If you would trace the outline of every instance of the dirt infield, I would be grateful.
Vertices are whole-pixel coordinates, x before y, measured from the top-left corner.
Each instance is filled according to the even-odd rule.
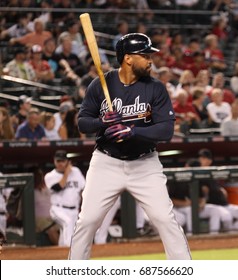
[[[110,243],[103,245],[93,245],[92,254],[92,258],[102,257],[117,256],[132,255],[149,254],[164,253],[163,246],[159,238],[151,238],[149,239],[140,239],[128,241],[122,241],[119,243]],[[14,247],[10,245],[4,246],[0,259],[3,260],[60,260],[67,259],[69,248],[65,248],[53,246],[49,247],[36,247],[32,248],[26,247]],[[219,249],[224,248],[238,248],[238,234],[220,235],[214,236],[204,236],[192,237],[188,240],[191,250]]]

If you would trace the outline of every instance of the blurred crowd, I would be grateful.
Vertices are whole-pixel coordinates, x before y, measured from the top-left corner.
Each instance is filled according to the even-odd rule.
[[[53,86],[57,84],[63,87],[68,86],[68,94],[61,97],[59,101],[59,112],[53,112],[44,108],[36,108],[30,103],[35,97],[26,92],[19,97],[13,112],[8,100],[1,100],[0,121],[0,138],[4,140],[16,139],[21,140],[34,140],[41,139],[55,140],[88,137],[77,131],[76,114],[89,83],[96,77],[97,73],[88,49],[77,13],[77,8],[99,8],[108,10],[139,9],[134,20],[137,24],[133,28],[127,14],[119,13],[115,20],[114,29],[110,35],[110,44],[107,40],[107,49],[101,47],[103,38],[97,36],[103,70],[107,71],[118,66],[114,55],[108,55],[108,51],[115,51],[115,45],[118,39],[123,35],[130,32],[139,32],[147,34],[151,39],[154,46],[161,50],[152,57],[152,70],[151,75],[161,80],[166,86],[172,100],[177,118],[175,128],[176,132],[186,136],[193,131],[204,129],[215,129],[224,136],[238,135],[238,122],[237,118],[238,110],[238,62],[234,64],[233,74],[227,77],[229,62],[224,54],[229,43],[236,40],[236,1],[206,1],[206,10],[219,12],[209,17],[211,28],[202,33],[197,31],[187,33],[182,30],[174,30],[161,25],[151,27],[150,23],[156,20],[157,14],[152,11],[157,8],[200,9],[202,1],[73,1],[64,0],[38,1],[7,1],[5,7],[36,8],[34,7],[68,9],[73,12],[36,11],[13,11],[0,13],[1,25],[0,39],[7,44],[7,53],[2,62],[2,74],[21,79]],[[11,82],[4,81],[4,87],[13,87]],[[144,10],[143,16],[139,11]],[[230,20],[231,9],[233,16]],[[72,129],[71,123],[76,124]]]

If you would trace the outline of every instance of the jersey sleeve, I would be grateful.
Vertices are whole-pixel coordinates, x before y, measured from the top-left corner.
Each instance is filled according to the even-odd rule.
[[[44,178],[45,183],[48,189],[51,190],[51,187],[56,184],[59,183],[60,180],[59,180],[58,176],[54,176],[53,171],[51,172],[46,174]]]
[[[100,83],[98,78],[94,79],[96,80],[93,80],[86,90],[84,99],[83,100],[78,116],[78,126],[79,130],[83,133],[97,133],[102,127],[102,122],[99,116],[101,103],[103,102],[104,96],[102,92]]]
[[[153,123],[156,123],[163,122],[171,120],[175,120],[175,115],[171,100],[167,91],[164,85],[159,81],[158,81],[153,84],[154,85],[153,92],[154,100],[152,106],[152,117]]]
[[[100,97],[101,97],[101,86],[99,80],[99,78],[95,78],[90,84],[86,90],[84,99],[83,99],[81,107],[79,113],[79,117],[88,117],[99,118],[98,113],[100,109],[100,106],[102,101]]]

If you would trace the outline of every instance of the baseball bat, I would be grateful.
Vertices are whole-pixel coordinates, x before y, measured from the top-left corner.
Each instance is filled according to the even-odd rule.
[[[109,108],[109,111],[113,111],[112,106],[112,105],[109,93],[104,74],[103,73],[101,65],[101,61],[99,53],[98,46],[94,32],[90,16],[88,13],[84,13],[80,15],[80,19],[85,36],[90,53],[97,71],[100,81],[103,91],[105,97]]]

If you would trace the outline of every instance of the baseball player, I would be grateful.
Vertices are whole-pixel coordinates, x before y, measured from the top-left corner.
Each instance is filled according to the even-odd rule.
[[[168,186],[169,193],[174,205],[174,213],[179,223],[181,219],[177,216],[178,212],[184,214],[186,218],[185,220],[185,224],[179,224],[182,225],[186,225],[187,236],[192,234],[192,210],[189,184],[186,182],[170,182]],[[225,226],[229,226],[231,224],[232,218],[228,211],[220,206],[206,202],[206,196],[202,189],[202,184],[199,187],[199,218],[205,218],[209,219],[209,234],[218,234],[221,226],[221,221]],[[196,167],[200,166],[199,160],[191,158],[186,162],[185,167],[186,168],[192,167]]]
[[[73,232],[75,223],[78,215],[81,202],[81,193],[84,188],[85,184],[85,179],[82,173],[77,167],[73,166],[67,156],[67,152],[63,150],[59,150],[55,152],[54,160],[55,168],[51,171],[46,174],[44,178],[46,186],[50,189],[51,193],[51,203],[50,214],[53,220],[55,220],[58,225],[60,225],[60,233],[58,245],[61,246],[70,246],[71,239]]]
[[[69,259],[89,259],[93,240],[95,233],[100,226],[105,216],[124,189],[131,193],[143,209],[158,232],[163,242],[167,259],[191,259],[190,251],[183,231],[177,222],[173,210],[173,205],[169,197],[166,185],[167,180],[160,162],[156,148],[159,141],[168,141],[173,137],[175,116],[170,98],[163,84],[150,76],[152,61],[151,55],[159,50],[153,47],[150,38],[140,33],[131,33],[121,37],[116,46],[116,54],[120,67],[109,72],[105,75],[114,111],[110,113],[107,105],[99,79],[94,79],[87,89],[78,117],[78,127],[84,133],[97,133],[95,149],[92,156],[86,178],[86,184],[83,194],[83,201],[82,206],[72,239],[69,255]]]

